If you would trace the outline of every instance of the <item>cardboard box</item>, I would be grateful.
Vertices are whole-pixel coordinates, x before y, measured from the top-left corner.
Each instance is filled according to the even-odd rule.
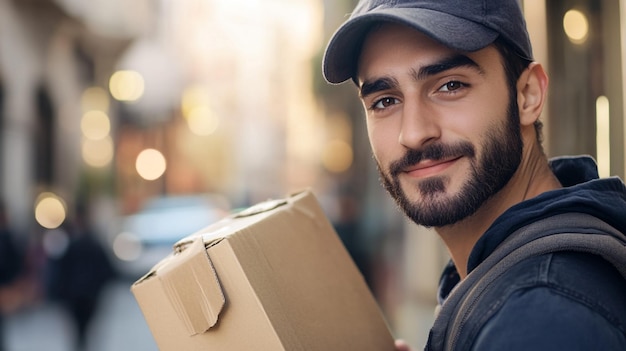
[[[131,287],[159,348],[164,351],[222,350],[233,351],[243,350],[268,351],[291,350],[321,351],[348,350],[369,351],[395,351],[393,338],[377,304],[361,275],[311,192],[306,191],[281,200],[264,202],[212,225],[182,240],[175,246],[174,251]]]

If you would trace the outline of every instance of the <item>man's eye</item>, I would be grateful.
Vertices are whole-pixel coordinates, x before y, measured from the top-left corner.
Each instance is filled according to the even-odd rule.
[[[399,102],[396,98],[387,97],[376,101],[372,106],[373,109],[383,109]]]
[[[465,84],[459,81],[450,81],[440,87],[439,91],[444,92],[451,92],[459,89],[465,86]]]

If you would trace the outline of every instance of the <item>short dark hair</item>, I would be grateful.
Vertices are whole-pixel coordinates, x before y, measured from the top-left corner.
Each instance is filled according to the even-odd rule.
[[[517,94],[517,81],[522,73],[532,62],[516,52],[513,46],[505,40],[501,38],[497,38],[493,43],[495,47],[499,52],[502,58],[508,86],[513,99]],[[543,124],[538,118],[534,124],[537,140],[541,147],[543,140],[543,133],[542,135]]]

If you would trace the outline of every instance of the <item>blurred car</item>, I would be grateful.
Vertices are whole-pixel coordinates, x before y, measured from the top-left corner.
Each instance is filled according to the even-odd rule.
[[[219,220],[229,214],[227,202],[218,196],[212,195],[190,195],[186,196],[167,196],[150,199],[141,210],[134,214],[123,217],[119,225],[120,229],[113,239],[112,245],[116,266],[121,274],[130,278],[136,279],[147,273],[157,263],[172,252],[173,245],[179,240]]]

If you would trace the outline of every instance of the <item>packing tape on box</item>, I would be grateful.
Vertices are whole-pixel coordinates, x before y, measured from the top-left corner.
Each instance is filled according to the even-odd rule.
[[[191,264],[170,265],[163,267],[160,271],[160,278],[163,287],[179,317],[184,323],[190,335],[204,333],[216,324],[220,313],[225,305],[225,297],[221,287],[215,270],[207,253],[203,240],[199,237],[181,253],[179,258],[180,262],[187,262]]]

